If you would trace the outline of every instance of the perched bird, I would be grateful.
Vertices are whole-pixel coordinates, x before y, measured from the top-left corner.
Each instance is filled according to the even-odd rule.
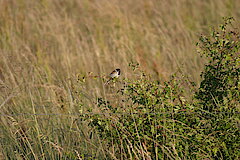
[[[111,72],[109,76],[110,76],[110,79],[104,84],[106,85],[107,84],[112,80],[119,77],[121,72],[121,70],[119,69],[115,69],[115,70]]]

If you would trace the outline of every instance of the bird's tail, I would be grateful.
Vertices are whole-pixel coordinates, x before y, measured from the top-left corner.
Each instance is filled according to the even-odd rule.
[[[111,77],[109,80],[104,83],[104,85],[108,85],[110,83],[111,79]]]
[[[112,78],[109,78],[109,80],[106,80],[108,81],[103,84],[106,85],[107,85],[111,82]]]

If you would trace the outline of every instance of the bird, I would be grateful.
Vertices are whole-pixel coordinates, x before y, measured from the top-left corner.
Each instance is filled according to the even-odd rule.
[[[121,70],[118,68],[116,69],[109,74],[110,79],[109,77],[109,79],[105,84],[105,85],[109,83],[110,81],[119,77],[121,73]]]

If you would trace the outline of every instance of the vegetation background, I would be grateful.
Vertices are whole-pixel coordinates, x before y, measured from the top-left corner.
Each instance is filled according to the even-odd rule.
[[[101,140],[97,138],[93,140],[89,138],[87,126],[76,124],[76,116],[67,116],[67,114],[73,114],[80,110],[94,106],[97,97],[115,97],[113,91],[104,86],[104,76],[116,68],[122,68],[122,78],[136,79],[136,77],[129,66],[129,62],[139,62],[141,70],[158,80],[167,80],[178,68],[189,75],[191,81],[200,84],[200,74],[206,61],[197,54],[195,45],[202,33],[208,34],[210,26],[216,26],[221,23],[224,16],[232,16],[238,21],[240,17],[240,0],[234,0],[135,0],[42,0],[38,1],[28,0],[0,0],[0,128],[0,157],[8,159],[27,159],[62,158],[66,155],[74,160],[88,154],[106,158],[109,153],[105,151],[103,146],[99,146]],[[87,80],[83,86],[76,88],[79,78],[92,77],[97,80]],[[81,96],[77,99],[72,99],[73,91],[81,90]]]

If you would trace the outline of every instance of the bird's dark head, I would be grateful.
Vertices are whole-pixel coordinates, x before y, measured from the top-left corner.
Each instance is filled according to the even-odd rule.
[[[116,70],[120,76],[121,70],[119,68],[117,69]]]

